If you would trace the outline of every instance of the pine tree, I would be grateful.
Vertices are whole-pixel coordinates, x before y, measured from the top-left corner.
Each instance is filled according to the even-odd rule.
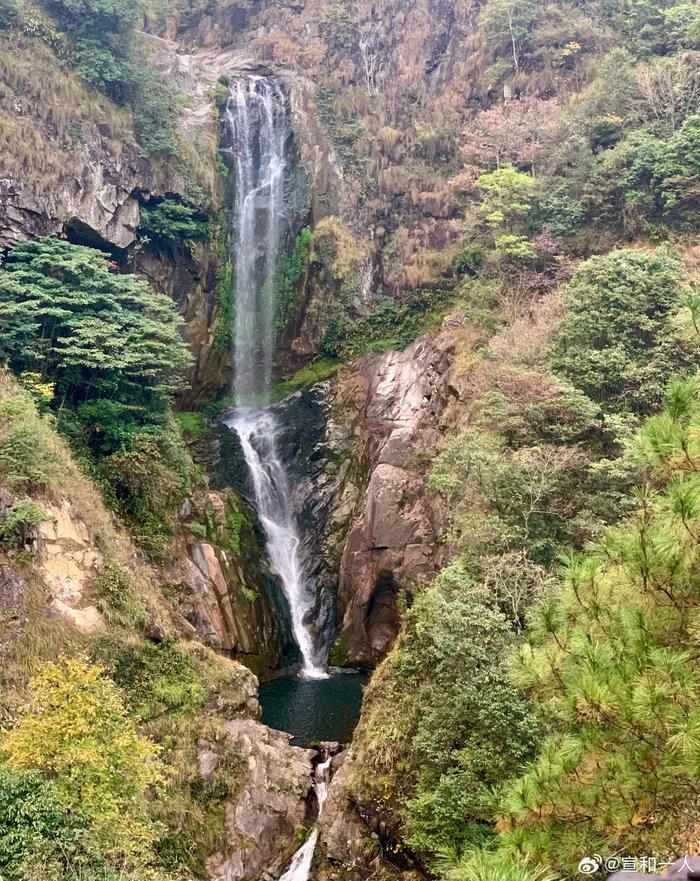
[[[519,682],[543,710],[552,731],[534,765],[506,789],[502,825],[510,849],[554,865],[559,871],[572,872],[583,853],[667,853],[678,830],[700,819],[700,667],[697,662],[700,645],[700,399],[698,379],[672,384],[663,414],[648,420],[636,443],[635,453],[646,469],[646,483],[636,491],[637,509],[625,523],[609,532],[587,553],[567,559],[561,589],[538,610],[519,658]]]

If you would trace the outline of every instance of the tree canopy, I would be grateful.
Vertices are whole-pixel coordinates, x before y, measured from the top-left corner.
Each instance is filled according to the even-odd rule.
[[[10,768],[40,771],[55,782],[55,788],[64,807],[83,816],[99,841],[103,853],[127,869],[147,859],[159,829],[147,818],[145,790],[162,779],[156,746],[137,733],[135,723],[127,716],[121,693],[113,681],[102,675],[102,670],[79,659],[45,664],[29,685],[30,703],[16,725],[0,739],[0,755]]]
[[[0,354],[17,374],[37,373],[54,383],[56,403],[78,407],[88,402],[107,401],[139,422],[145,422],[151,412],[164,412],[173,393],[181,387],[191,357],[181,334],[182,322],[170,298],[151,289],[146,282],[128,274],[119,274],[103,252],[48,238],[21,244],[12,251],[0,269]]]
[[[651,252],[627,249],[591,258],[577,270],[566,289],[570,302],[570,308],[558,334],[554,350],[554,367],[590,398],[610,411],[628,410],[644,414],[659,406],[669,377],[691,365],[689,353],[670,317],[681,309],[685,276],[680,261],[662,249]]]

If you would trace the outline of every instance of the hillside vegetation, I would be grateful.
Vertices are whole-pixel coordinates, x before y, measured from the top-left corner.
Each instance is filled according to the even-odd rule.
[[[453,432],[432,463],[427,486],[444,504],[443,534],[451,561],[433,582],[419,589],[395,647],[373,676],[365,700],[348,791],[360,806],[387,823],[394,849],[410,851],[439,875],[461,880],[573,878],[584,855],[658,854],[660,862],[697,847],[698,664],[689,622],[697,617],[694,428],[697,412],[697,257],[694,248],[699,118],[698,9],[688,4],[513,3],[490,0],[481,7],[475,29],[483,64],[480,80],[507,97],[473,114],[460,131],[445,184],[459,201],[463,236],[451,270],[457,277],[453,310],[476,331],[461,356],[472,394],[467,412],[453,413]]]
[[[153,196],[136,186],[140,227],[119,256],[56,237],[13,243],[0,262],[0,874],[6,881],[152,881],[209,877],[208,858],[231,833],[234,800],[246,772],[266,764],[232,746],[224,722],[257,714],[254,676],[205,644],[178,606],[180,586],[163,574],[185,546],[206,542],[213,558],[229,560],[250,610],[262,598],[242,576],[248,544],[263,579],[255,525],[232,491],[215,511],[193,501],[210,487],[192,453],[224,399],[195,412],[175,412],[193,361],[183,337],[184,320],[158,283],[172,269],[173,284],[200,271],[213,302],[184,290],[181,312],[198,303],[197,330],[220,356],[230,349],[235,272],[217,199],[226,185],[224,164],[184,143],[177,122],[184,97],[149,63],[145,29],[210,49],[244,45],[246,56],[303,78],[308,106],[330,144],[343,186],[303,222],[276,270],[278,334],[314,315],[302,371],[278,385],[278,396],[356,369],[358,360],[439,332],[445,317],[462,331],[450,356],[463,392],[450,395],[426,469],[445,565],[436,576],[401,595],[401,633],[367,686],[361,720],[344,773],[344,793],[374,836],[361,842],[374,878],[437,877],[457,881],[539,881],[575,878],[581,857],[655,854],[661,862],[700,848],[700,559],[700,250],[700,6],[680,0],[435,0],[262,3],[185,0],[0,0],[0,159],[3,177],[49,199],[96,159],[128,157],[146,176],[179,174],[179,185]],[[80,590],[68,591],[53,557],[62,559]],[[330,877],[353,878],[354,866],[324,865]],[[331,465],[365,472],[371,442],[355,462]],[[214,114],[228,95],[225,78],[211,96]],[[205,779],[200,758],[216,752],[215,770]],[[147,264],[155,284],[125,270]]]

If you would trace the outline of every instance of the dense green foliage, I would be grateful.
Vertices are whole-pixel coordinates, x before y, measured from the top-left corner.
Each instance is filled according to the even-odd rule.
[[[143,205],[141,209],[141,220],[139,228],[139,233],[165,243],[171,243],[192,242],[207,239],[210,233],[207,217],[192,206],[169,197],[160,201]]]
[[[640,416],[657,408],[670,377],[695,370],[698,350],[691,337],[698,306],[681,263],[666,250],[621,250],[583,262],[563,289],[567,309],[548,346],[519,356],[517,346],[499,362],[487,352],[473,381],[482,391],[468,403],[468,427],[448,440],[433,463],[427,488],[443,500],[447,542],[455,559],[417,599],[405,617],[402,635],[370,687],[357,738],[358,761],[351,784],[355,794],[401,821],[400,838],[429,863],[457,880],[507,877],[534,881],[547,863],[557,872],[572,872],[584,852],[633,848],[646,853],[669,843],[679,823],[681,799],[689,800],[690,764],[676,779],[677,759],[669,753],[667,805],[657,820],[645,819],[649,834],[634,828],[642,803],[661,797],[655,783],[645,781],[644,762],[664,762],[665,743],[660,733],[651,754],[641,718],[620,729],[620,743],[638,745],[626,751],[627,769],[615,755],[607,756],[611,707],[595,718],[597,737],[586,731],[576,751],[571,744],[576,718],[590,717],[578,690],[588,687],[581,665],[591,662],[591,676],[606,659],[612,666],[601,698],[620,702],[638,671],[639,650],[657,652],[646,636],[623,629],[642,627],[646,616],[638,608],[614,607],[610,596],[623,603],[615,535],[628,535],[627,525],[606,535],[601,551],[589,554],[571,597],[571,630],[576,629],[581,664],[564,629],[555,631],[567,607],[555,573],[563,556],[582,552],[588,542],[638,504],[631,487],[646,459],[638,453],[622,455],[623,443]],[[519,783],[506,802],[511,827],[506,846],[489,838],[500,811],[498,790],[540,746],[534,736],[537,726],[559,732]],[[504,642],[475,673],[463,659],[488,640],[471,617],[478,597],[476,618]],[[525,646],[540,645],[528,675],[514,677],[507,658],[524,638]],[[495,722],[503,702],[518,711],[509,717],[515,741],[510,752]],[[677,629],[689,610],[684,606],[674,624],[646,609],[673,645],[684,643]],[[582,590],[593,591],[592,560],[612,573],[586,606]],[[634,661],[628,670],[611,663],[626,636]],[[588,747],[601,749],[601,777],[587,777]],[[490,334],[500,326],[483,302],[473,314]],[[462,775],[477,761],[487,792]],[[602,617],[597,642],[589,642],[595,628],[577,604]],[[686,583],[678,562],[688,554],[680,547],[666,563]],[[618,773],[631,779],[621,783],[619,804],[609,795]],[[625,554],[642,565],[639,539]],[[666,732],[675,714],[671,707],[658,724]],[[659,685],[654,685],[655,711],[665,702]],[[667,584],[668,572],[649,562],[661,583]],[[681,440],[669,426],[660,444]],[[630,696],[630,715],[642,709],[638,700]],[[685,795],[672,802],[674,781]],[[660,658],[659,677],[671,674]],[[469,708],[463,722],[455,715],[461,707]],[[636,580],[629,591],[642,602]],[[483,671],[491,687],[478,688]],[[536,799],[533,780],[545,788]],[[570,679],[562,679],[565,665],[571,664]],[[496,687],[500,675],[507,698]],[[556,666],[547,670],[556,648]],[[462,640],[461,626],[471,621]],[[607,615],[620,623],[615,631]]]
[[[233,265],[231,259],[225,259],[217,271],[217,306],[218,310],[215,331],[214,343],[218,351],[229,351],[232,346],[235,311]]]
[[[23,547],[38,525],[48,519],[46,512],[38,503],[28,498],[19,498],[14,500],[12,504],[4,507],[0,515],[0,545],[6,548],[19,548]]]
[[[571,873],[583,852],[664,852],[683,822],[697,821],[700,674],[696,656],[697,635],[694,629],[700,608],[697,578],[698,462],[697,431],[700,409],[697,379],[672,384],[664,413],[647,421],[633,450],[645,465],[645,482],[637,494],[634,514],[584,555],[571,557],[564,571],[560,587],[535,614],[521,653],[518,679],[544,711],[555,732],[544,744],[536,764],[507,788],[501,808],[507,814],[505,846],[553,864],[560,872]]]
[[[162,760],[170,771],[159,789],[157,800],[151,804],[151,815],[168,829],[155,846],[160,864],[166,868],[166,877],[202,877],[205,873],[204,861],[224,832],[225,804],[237,791],[241,777],[241,758],[233,743],[227,742],[222,721],[206,712],[214,700],[218,707],[239,708],[246,698],[240,691],[241,669],[192,642],[189,647],[171,640],[156,644],[147,640],[135,641],[129,628],[121,631],[114,629],[98,639],[94,648],[96,658],[123,691],[130,715],[137,720],[145,733],[163,746]],[[206,787],[198,771],[197,750],[202,743],[211,743],[220,759]]]
[[[383,351],[390,348],[403,348],[418,337],[423,330],[435,323],[444,312],[454,296],[453,284],[447,282],[419,288],[412,292],[404,305],[388,298],[382,298],[370,314],[359,314],[351,308],[340,311],[329,322],[321,344],[321,354],[324,358],[348,360],[369,353]]]
[[[144,9],[140,0],[46,0],[46,8],[55,15],[60,25],[71,38],[77,67],[82,76],[88,81],[96,84],[110,93],[112,97],[123,103],[130,97],[127,92],[130,60],[129,54],[134,30]]]
[[[278,263],[276,275],[276,322],[279,331],[283,330],[292,314],[298,284],[303,278],[308,269],[309,257],[312,239],[312,232],[307,226],[295,238],[290,253],[281,255]]]
[[[138,523],[144,538],[167,531],[167,514],[190,479],[191,464],[169,410],[171,397],[181,385],[191,357],[180,333],[182,323],[171,300],[132,275],[118,274],[103,253],[51,238],[17,246],[0,269],[0,353],[16,374],[33,376],[31,388],[44,381],[54,393],[50,403],[57,415],[59,428],[97,461],[110,502]]]
[[[15,771],[6,766],[0,766],[0,873],[6,881],[43,881],[49,877],[54,881],[77,881],[88,878],[94,881],[116,881],[117,875],[100,854],[98,846],[79,811],[71,813],[66,807],[56,786],[36,771]]]
[[[67,36],[69,47],[68,58],[84,80],[102,90],[118,104],[127,106],[133,111],[136,135],[140,145],[149,157],[171,158],[178,152],[179,144],[176,94],[170,83],[151,66],[145,48],[136,34],[145,10],[143,0],[40,0],[41,4],[55,20],[58,30]]]
[[[660,405],[667,382],[671,376],[688,368],[692,358],[678,330],[668,319],[681,308],[684,273],[679,260],[662,251],[649,253],[629,250],[591,258],[576,273],[565,289],[571,305],[557,336],[554,358],[555,369],[567,378],[590,398],[610,412],[628,410],[638,413],[649,413]]]
[[[115,408],[115,414],[105,413],[101,425],[91,412],[88,417],[95,426],[91,443],[107,452],[118,446],[127,418],[136,424],[153,411],[164,411],[171,396],[180,386],[190,357],[180,335],[181,322],[169,298],[152,291],[144,281],[114,272],[103,253],[52,238],[22,244],[13,250],[0,270],[0,322],[2,334],[0,353],[16,373],[37,372],[54,383],[56,400],[75,407],[80,418],[80,407],[108,399]]]
[[[356,761],[358,781],[355,791],[360,798],[371,798],[385,811],[396,811],[404,821],[409,844],[419,851],[433,853],[444,848],[478,844],[490,835],[488,821],[493,818],[490,790],[498,781],[513,774],[533,752],[537,741],[537,725],[520,694],[509,680],[505,664],[506,651],[514,636],[504,617],[495,607],[494,598],[483,584],[473,582],[465,565],[455,562],[421,593],[405,619],[402,633],[395,649],[374,676],[367,693],[362,725],[371,731],[369,739],[361,739]]]

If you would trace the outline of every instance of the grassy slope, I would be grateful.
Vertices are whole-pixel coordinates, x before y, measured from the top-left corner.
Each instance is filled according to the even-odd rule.
[[[246,705],[255,690],[255,680],[246,668],[211,651],[195,640],[183,641],[178,630],[178,616],[169,605],[146,560],[106,510],[97,489],[83,475],[63,440],[55,433],[49,416],[40,416],[33,402],[6,372],[0,375],[0,489],[5,505],[30,498],[42,506],[67,506],[73,519],[90,533],[90,546],[100,561],[81,604],[95,603],[108,625],[105,631],[86,635],[57,618],[46,616],[50,593],[37,562],[34,544],[0,548],[0,560],[8,579],[19,586],[10,605],[4,603],[0,620],[0,672],[1,716],[5,724],[12,723],[24,701],[27,682],[41,663],[66,655],[83,654],[102,665],[124,690],[129,708],[144,732],[163,745],[169,779],[152,804],[153,814],[171,829],[161,849],[166,866],[173,869],[184,864],[194,873],[202,871],[201,859],[223,831],[223,804],[236,788],[236,755],[226,753],[216,785],[208,795],[199,792],[196,752],[199,739],[221,744],[223,719],[213,710],[215,705],[224,716],[250,713]]]

